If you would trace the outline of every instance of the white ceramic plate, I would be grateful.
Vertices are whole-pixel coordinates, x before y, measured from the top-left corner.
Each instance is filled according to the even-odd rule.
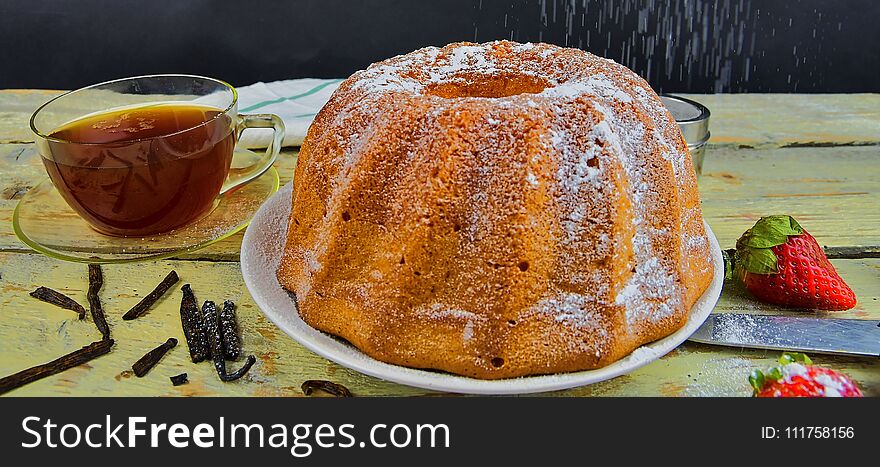
[[[367,356],[352,345],[312,328],[301,319],[296,311],[292,295],[279,285],[275,273],[285,239],[290,208],[292,184],[288,184],[281,189],[262,206],[253,218],[244,235],[241,252],[241,268],[245,283],[256,303],[267,317],[292,338],[310,350],[341,365],[365,374],[397,383],[438,391],[478,394],[520,394],[559,390],[591,384],[625,374],[656,360],[681,344],[704,322],[714,307],[720,295],[724,276],[721,250],[713,233],[706,224],[715,269],[713,281],[693,307],[685,326],[669,336],[639,348],[626,357],[601,369],[559,374],[496,380],[481,380],[440,372],[415,369],[384,363]]]

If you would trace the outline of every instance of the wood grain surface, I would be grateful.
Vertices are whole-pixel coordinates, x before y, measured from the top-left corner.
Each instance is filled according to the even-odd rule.
[[[111,353],[92,362],[8,393],[12,396],[76,396],[99,395],[130,396],[303,396],[299,386],[306,379],[327,379],[346,385],[356,396],[433,395],[429,391],[393,384],[345,369],[304,349],[264,318],[247,292],[237,263],[241,233],[205,249],[171,260],[104,266],[105,285],[100,294],[116,344]],[[736,238],[761,215],[790,212],[827,248],[837,269],[859,296],[857,308],[832,316],[880,320],[880,109],[879,95],[686,95],[707,105],[712,110],[712,136],[700,182],[705,217],[724,248],[731,248]],[[27,294],[40,285],[55,288],[86,304],[87,266],[59,261],[31,252],[12,232],[11,219],[17,200],[47,176],[32,143],[27,121],[34,109],[58,91],[0,90],[0,364],[0,377],[55,358],[101,337],[90,318],[78,320],[75,313],[34,300]],[[632,373],[605,382],[548,395],[579,396],[746,396],[751,393],[746,378],[752,368],[773,365],[778,352],[729,348],[686,343],[665,357]],[[239,305],[239,319],[245,353],[257,356],[257,363],[246,377],[233,383],[220,383],[210,363],[191,364],[185,344],[176,346],[145,378],[130,375],[131,365],[146,352],[172,336],[184,343],[178,312],[183,283],[190,283],[199,300],[235,300]],[[815,355],[814,361],[849,373],[868,395],[880,396],[880,361]],[[734,283],[727,283],[716,311],[795,314],[805,313],[760,304]],[[173,268],[182,279],[153,309],[139,319],[124,322],[120,317],[154,287]],[[291,148],[283,152],[276,164],[284,184],[291,179],[297,151]],[[184,371],[191,383],[174,388],[168,378]]]

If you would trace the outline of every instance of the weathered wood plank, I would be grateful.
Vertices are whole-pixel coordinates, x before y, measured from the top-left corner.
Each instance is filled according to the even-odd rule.
[[[0,143],[32,142],[34,138],[29,126],[29,120],[34,111],[41,105],[62,92],[50,90],[0,90]]]
[[[712,135],[711,144],[718,145],[757,147],[776,147],[790,145],[831,145],[880,144],[880,94],[681,94],[707,106],[712,113],[710,128]],[[0,90],[0,143],[33,141],[28,125],[29,118],[36,108],[61,92],[44,90]]]
[[[712,114],[710,120],[711,144],[738,147],[824,146],[880,144],[880,94],[681,94],[707,106]]]
[[[426,391],[393,384],[350,371],[307,351],[262,316],[244,287],[237,262],[160,261],[138,264],[104,266],[105,286],[101,293],[116,346],[110,354],[88,364],[9,393],[18,396],[43,395],[269,395],[300,396],[299,386],[305,379],[327,379],[342,383],[358,395],[426,395]],[[78,321],[75,314],[32,299],[27,294],[39,284],[57,288],[85,304],[87,267],[29,254],[0,253],[0,376],[55,358],[100,337],[90,319]],[[558,395],[747,395],[749,391],[746,378],[752,367],[772,365],[777,353],[686,344],[666,357],[631,374],[592,386],[554,393]],[[259,362],[244,379],[231,383],[219,382],[210,363],[191,364],[179,322],[180,287],[175,287],[156,307],[135,321],[123,321],[120,317],[173,268],[180,274],[181,284],[190,282],[199,300],[233,298],[239,305],[239,318],[245,352],[256,354]],[[835,315],[880,320],[880,259],[833,261],[843,276],[852,285],[860,301],[856,311]],[[872,360],[817,356],[816,361],[850,373],[869,394],[880,395],[880,367]],[[120,376],[137,358],[169,337],[180,339],[181,345],[174,349],[144,378]],[[719,305],[719,310],[767,309],[728,285]],[[167,377],[183,372],[189,373],[191,384],[173,387]],[[773,308],[771,312],[789,312]]]
[[[750,150],[711,148],[707,153],[699,183],[705,218],[711,226],[723,248],[732,248],[737,238],[761,216],[775,214],[791,214],[824,245],[834,247],[856,247],[876,251],[880,239],[880,146],[861,147],[810,148],[793,148]]]
[[[330,379],[344,382],[361,395],[384,394],[414,394],[419,392],[362,376],[332,364],[293,342],[259,312],[247,292],[237,263],[177,261],[161,261],[138,264],[103,266],[105,284],[100,294],[116,345],[110,354],[91,363],[11,393],[15,395],[267,395],[300,396],[299,385],[306,379]],[[46,284],[68,294],[82,303],[86,303],[87,269],[85,265],[63,262],[35,255],[0,254],[0,374],[5,375],[61,355],[101,337],[90,319],[77,320],[75,314],[35,300],[27,294],[39,284]],[[238,313],[244,351],[258,356],[258,362],[245,378],[236,382],[224,383],[219,380],[211,363],[191,364],[179,320],[180,285],[190,283],[199,301],[233,299],[239,306]],[[121,316],[155,286],[171,268],[178,272],[181,282],[144,316],[132,321],[122,321]],[[170,337],[176,337],[180,342],[144,379],[120,375],[146,352]],[[189,384],[173,388],[168,378],[183,371],[189,374]]]

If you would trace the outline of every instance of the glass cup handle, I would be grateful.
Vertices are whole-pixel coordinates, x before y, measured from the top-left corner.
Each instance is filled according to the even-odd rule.
[[[271,128],[273,132],[273,138],[263,155],[248,166],[239,168],[232,168],[220,192],[221,195],[258,177],[268,170],[274,163],[280,151],[285,132],[284,124],[280,117],[272,114],[254,114],[252,115],[238,115],[238,122],[235,129],[237,135],[248,128]]]

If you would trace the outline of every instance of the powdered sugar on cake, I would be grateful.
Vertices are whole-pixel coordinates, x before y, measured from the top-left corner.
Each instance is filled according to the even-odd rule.
[[[601,318],[590,311],[589,310],[589,304],[595,301],[595,297],[589,296],[584,294],[568,293],[563,293],[553,297],[541,300],[533,308],[534,312],[550,315],[555,321],[581,328],[595,330],[601,335],[605,335],[605,330],[600,327]]]
[[[583,226],[583,221],[586,214],[584,205],[577,201],[580,195],[581,189],[585,184],[595,183],[599,174],[599,168],[590,165],[590,161],[594,161],[602,148],[593,145],[587,152],[575,152],[564,129],[559,131],[551,131],[551,145],[561,156],[559,166],[556,172],[556,178],[561,187],[561,205],[569,207],[569,211],[562,221],[569,243],[574,242]],[[594,132],[598,134],[603,132],[599,128],[600,124],[594,127]]]

